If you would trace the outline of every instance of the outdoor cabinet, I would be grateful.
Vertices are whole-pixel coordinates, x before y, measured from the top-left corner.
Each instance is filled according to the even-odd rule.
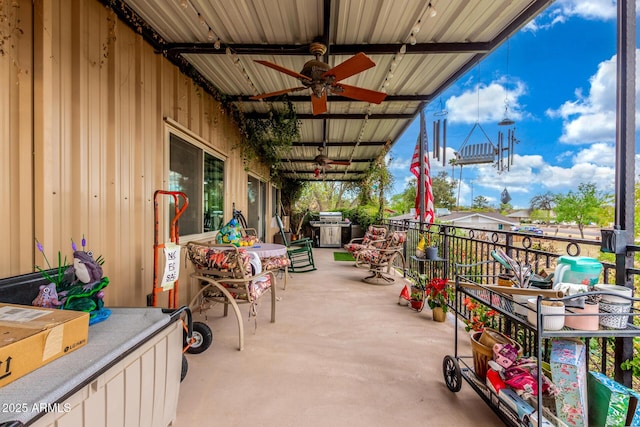
[[[342,238],[341,231],[341,226],[326,226],[320,227],[320,247],[341,247],[341,242]]]

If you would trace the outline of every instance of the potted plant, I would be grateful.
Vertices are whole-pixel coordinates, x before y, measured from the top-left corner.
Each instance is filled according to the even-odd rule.
[[[410,304],[411,308],[419,312],[423,309],[424,305],[425,293],[425,282],[420,278],[416,283],[412,284],[410,294]]]
[[[425,286],[425,294],[427,299],[427,303],[431,309],[433,314],[433,320],[441,322],[445,320],[448,307],[448,303],[453,297],[453,290],[448,284],[448,279],[434,278]],[[421,279],[422,277],[426,284],[426,276],[422,274]]]

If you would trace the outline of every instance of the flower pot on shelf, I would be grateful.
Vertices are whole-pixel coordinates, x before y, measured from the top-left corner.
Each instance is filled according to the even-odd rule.
[[[432,310],[432,316],[434,321],[440,322],[444,322],[446,319],[446,313],[441,306],[437,306],[439,307],[434,307]]]
[[[599,321],[600,325],[615,329],[623,329],[627,327],[629,315],[631,311],[631,300],[626,298],[632,298],[632,289],[624,286],[603,284],[597,284],[595,287],[596,291],[612,293],[610,294],[603,294],[599,306],[600,313],[606,313],[607,315],[600,316]],[[620,297],[615,296],[617,293]]]
[[[584,308],[576,307],[566,307],[565,326],[568,327],[579,330],[599,330],[599,302],[584,301]]]
[[[564,327],[565,319],[564,312],[565,314],[565,307],[564,303],[557,301],[552,302],[548,301],[541,301],[541,309],[543,316],[543,330],[559,330]],[[527,318],[528,322],[537,327],[537,298],[530,298],[527,302],[528,311]]]
[[[426,247],[424,250],[424,255],[427,260],[441,260],[438,256],[438,248],[436,247]]]

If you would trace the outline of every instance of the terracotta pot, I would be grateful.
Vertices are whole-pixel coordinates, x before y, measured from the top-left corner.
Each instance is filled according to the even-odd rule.
[[[446,319],[446,312],[444,312],[443,308],[439,306],[433,308],[432,311],[433,320],[439,322],[444,322]]]

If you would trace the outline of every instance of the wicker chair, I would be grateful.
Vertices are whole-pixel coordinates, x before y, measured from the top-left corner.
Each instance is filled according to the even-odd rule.
[[[390,231],[378,247],[373,246],[367,249],[363,249],[359,254],[362,258],[362,262],[369,264],[369,270],[371,274],[362,280],[372,284],[392,284],[396,279],[390,274],[396,259],[401,261],[403,272],[406,266],[404,255],[404,247],[407,231]]]
[[[195,270],[190,276],[199,281],[203,286],[192,300],[190,306],[191,310],[206,309],[213,302],[219,302],[224,304],[224,316],[228,316],[228,307],[231,306],[236,316],[239,332],[239,351],[244,349],[244,327],[238,303],[250,303],[249,317],[256,316],[258,301],[269,290],[271,295],[271,323],[275,323],[276,305],[276,279],[273,271],[267,271],[254,275],[251,268],[251,255],[244,250],[231,245],[217,245],[199,242],[190,242],[186,244],[187,256],[194,266]]]
[[[370,225],[362,238],[357,238],[351,239],[349,243],[345,244],[343,248],[353,255],[356,261],[355,262],[355,267],[365,267],[367,263],[363,263],[363,259],[360,255],[361,252],[372,247],[380,247],[382,242],[383,242],[388,231],[387,226],[381,225]]]

